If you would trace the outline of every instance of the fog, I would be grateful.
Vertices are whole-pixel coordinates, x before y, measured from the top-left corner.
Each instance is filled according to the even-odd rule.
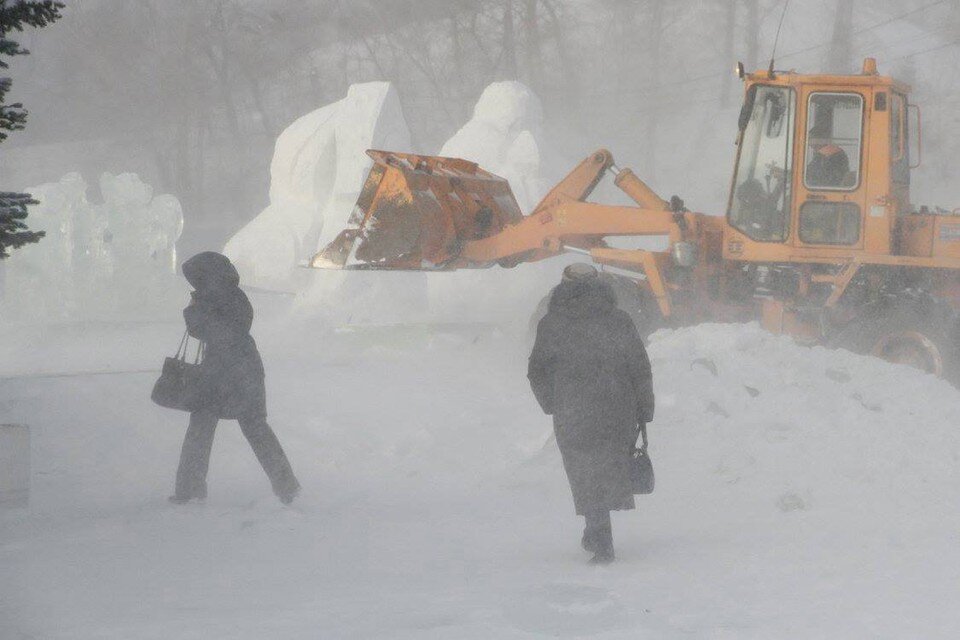
[[[30,119],[0,144],[0,191],[34,194],[26,224],[48,236],[0,261],[0,423],[28,427],[30,443],[0,430],[0,497],[20,471],[29,479],[26,504],[0,505],[0,638],[667,638],[950,637],[960,623],[956,607],[960,439],[954,427],[960,396],[951,384],[914,369],[768,334],[754,323],[663,329],[648,340],[659,414],[650,427],[658,491],[637,498],[638,511],[613,514],[618,563],[602,568],[587,566],[550,417],[540,412],[526,378],[538,307],[576,254],[518,266],[451,273],[333,272],[302,267],[347,225],[368,168],[367,148],[465,157],[507,179],[524,214],[581,159],[604,147],[666,200],[676,193],[692,211],[721,216],[727,209],[743,89],[734,65],[811,72],[858,74],[866,57],[876,58],[880,73],[908,82],[922,113],[922,164],[912,172],[911,203],[952,210],[960,205],[956,160],[960,155],[960,0],[808,0],[704,0],[66,0],[60,21],[9,35],[31,53],[10,58],[8,102],[23,102]],[[200,251],[225,252],[235,264],[254,313],[252,333],[263,357],[269,420],[304,488],[290,506],[279,503],[235,421],[219,422],[206,500],[168,504],[188,415],[152,404],[151,387],[184,332],[182,310],[192,300],[178,264]],[[591,200],[622,205],[630,201],[607,179]]]
[[[180,252],[220,247],[231,234],[266,205],[270,156],[276,136],[297,117],[344,96],[351,83],[389,79],[398,91],[415,150],[434,153],[466,121],[483,88],[495,80],[520,79],[540,97],[545,116],[542,144],[547,177],[554,180],[595,148],[605,146],[665,196],[678,192],[694,210],[722,214],[732,162],[735,114],[742,93],[732,68],[739,59],[751,70],[767,67],[782,4],[757,0],[741,2],[489,1],[186,1],[70,0],[63,20],[43,30],[24,32],[23,43],[33,54],[12,60],[13,97],[31,110],[30,126],[3,145],[0,172],[8,188],[34,186],[77,170],[91,183],[103,172],[135,172],[160,192],[177,195],[184,207],[186,224]],[[921,192],[931,205],[956,194],[939,185],[952,175],[949,159],[956,156],[956,86],[951,73],[957,61],[956,4],[920,2],[817,2],[798,3],[787,12],[779,43],[778,67],[807,72],[856,72],[865,56],[877,57],[880,70],[909,82],[924,112],[925,158]],[[688,169],[707,148],[709,157],[695,172]],[[512,7],[512,21],[503,20],[506,6]],[[850,21],[835,19],[851,10]]]

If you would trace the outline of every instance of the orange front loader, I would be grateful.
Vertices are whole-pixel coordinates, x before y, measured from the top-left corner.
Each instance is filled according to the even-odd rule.
[[[499,266],[508,268],[568,252],[579,253],[620,273],[632,273],[643,322],[649,328],[709,321],[740,321],[758,318],[769,330],[903,362],[955,380],[960,372],[956,310],[960,305],[960,217],[957,213],[911,206],[910,173],[919,163],[919,110],[908,102],[909,87],[877,73],[875,61],[867,58],[862,74],[850,76],[815,75],[765,71],[744,76],[745,97],[740,116],[735,172],[725,218],[689,212],[677,196],[665,202],[629,169],[617,168],[610,153],[602,149],[590,155],[549,192],[529,215],[522,215],[506,181],[465,160],[370,150],[374,163],[347,229],[313,259],[312,266],[322,268],[447,270]],[[606,173],[638,206],[610,206],[585,201]],[[611,246],[617,236],[666,236],[668,250],[617,249]]]

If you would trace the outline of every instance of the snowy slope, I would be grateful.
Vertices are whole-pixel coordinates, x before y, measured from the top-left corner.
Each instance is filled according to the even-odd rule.
[[[480,328],[453,333],[414,328],[327,334],[305,324],[258,324],[268,370],[271,418],[306,489],[292,509],[278,506],[234,423],[223,423],[216,442],[208,503],[176,509],[166,502],[186,417],[150,405],[151,374],[45,379],[5,379],[0,387],[0,419],[33,425],[35,480],[31,510],[0,512],[0,638],[529,638],[533,637],[664,638],[947,638],[960,622],[956,607],[960,435],[954,427],[960,395],[944,383],[908,369],[821,348],[802,348],[751,326],[711,325],[654,335],[651,348],[659,407],[651,435],[659,487],[635,512],[615,515],[615,535],[620,561],[607,570],[588,567],[548,420],[538,412],[525,383],[525,353],[510,336]],[[6,377],[43,360],[64,369],[148,369],[177,338],[180,329],[172,324],[47,340],[38,332],[18,347],[7,337],[1,347]]]

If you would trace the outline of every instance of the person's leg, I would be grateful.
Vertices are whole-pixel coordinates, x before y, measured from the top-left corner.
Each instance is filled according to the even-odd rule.
[[[596,551],[596,537],[591,525],[589,518],[585,518],[586,522],[581,541],[582,548],[587,551],[593,553]]]
[[[216,414],[205,412],[192,412],[190,416],[190,422],[183,442],[176,480],[175,494],[171,499],[176,502],[189,500],[193,498],[205,498],[207,493],[206,479],[215,431],[218,421]]]
[[[300,486],[293,472],[290,464],[274,432],[262,416],[244,417],[239,419],[240,428],[250,444],[256,456],[271,482],[274,493],[285,503],[290,503],[299,492]]]
[[[588,510],[584,515],[585,521],[585,527],[581,543],[583,548],[587,551],[594,553],[598,550],[599,538],[601,534],[601,530],[605,523],[604,514],[610,515],[600,509]]]
[[[604,509],[592,510],[586,514],[586,525],[585,538],[591,542],[590,550],[596,553],[590,562],[597,563],[607,563],[614,560],[614,555],[612,535],[612,527],[609,510]]]

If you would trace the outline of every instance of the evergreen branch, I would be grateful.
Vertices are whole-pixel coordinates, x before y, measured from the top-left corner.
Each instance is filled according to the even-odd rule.
[[[0,259],[8,257],[9,253],[8,249],[18,249],[27,244],[35,243],[45,236],[45,231],[34,232],[29,230],[24,221],[28,214],[28,206],[39,203],[28,193],[0,192]]]

